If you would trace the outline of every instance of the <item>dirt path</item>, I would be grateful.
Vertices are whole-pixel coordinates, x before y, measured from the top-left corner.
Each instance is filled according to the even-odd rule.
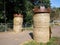
[[[18,45],[26,41],[32,40],[31,39],[30,34],[29,36],[30,31],[25,31],[21,33],[8,32],[2,33],[0,33],[0,45]]]
[[[55,37],[60,37],[60,26],[54,26],[52,29],[52,36]]]

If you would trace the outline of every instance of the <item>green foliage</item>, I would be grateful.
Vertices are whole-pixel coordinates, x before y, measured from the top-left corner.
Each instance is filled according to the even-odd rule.
[[[34,16],[33,11],[33,7],[34,7],[33,3],[28,0],[24,0],[26,1],[23,1],[25,9],[24,11],[26,16],[25,19],[26,23],[29,24],[29,23],[32,24],[33,22],[32,18],[33,20],[33,14]],[[50,7],[50,0],[42,0],[44,4],[44,5],[47,7],[45,8]],[[41,4],[36,5],[39,6]],[[41,0],[39,0],[39,1],[40,1]]]
[[[22,3],[24,3],[24,8],[25,8],[24,12],[26,16],[24,17],[26,18],[24,18],[26,22],[25,22],[28,26],[28,24],[32,25],[32,21],[33,15],[33,9],[32,11],[33,7],[33,4],[28,0],[26,0]]]
[[[0,24],[0,32],[4,32],[5,31],[5,27],[7,27],[1,23]]]
[[[47,7],[45,8],[50,7],[50,0],[43,0],[44,4],[44,5]]]
[[[25,18],[24,17],[25,22],[24,23],[32,25],[33,21],[32,19],[34,14],[33,13],[33,7],[34,9],[33,1],[31,0],[8,0],[10,1],[6,0],[5,2],[6,4],[5,5],[7,5],[6,8],[7,8],[7,15],[11,15],[10,14],[9,12],[11,12],[7,7],[9,7],[10,3],[13,3],[11,4],[15,6],[11,8],[15,8],[11,10],[13,10],[13,11],[23,14]],[[5,9],[4,4],[4,3],[3,0],[0,0],[0,11],[3,12],[4,7]],[[46,6],[46,7],[50,6],[50,0],[43,0],[43,1]],[[5,17],[2,16],[2,13],[0,13],[0,17],[1,19]],[[9,21],[10,19],[9,20],[10,16],[7,17],[7,18]],[[31,1],[32,1],[32,2],[31,3]],[[9,10],[10,11],[8,11],[8,10]]]
[[[20,7],[22,6],[21,1],[19,0],[15,0],[13,1],[15,5],[14,7],[14,11],[18,13],[22,13],[22,11]]]
[[[30,41],[30,42],[23,44],[26,45],[60,45],[60,38],[52,37],[48,43],[40,43],[40,44],[34,41]]]
[[[36,45],[39,44],[34,41],[30,41],[30,42],[23,44],[26,45]]]
[[[58,20],[56,19],[60,18],[60,8],[55,8],[55,7],[51,9],[51,11],[50,16],[52,23],[53,21],[52,20]]]
[[[0,19],[3,19],[4,18],[3,15],[2,11],[0,11]]]
[[[2,17],[3,13],[3,0],[0,0],[0,19],[3,19],[3,15]]]
[[[0,11],[2,11],[4,7],[3,8],[4,3],[3,5],[3,0],[0,0]]]
[[[50,7],[50,0],[36,0],[34,4],[35,6],[40,7],[40,5],[44,5],[46,8]]]

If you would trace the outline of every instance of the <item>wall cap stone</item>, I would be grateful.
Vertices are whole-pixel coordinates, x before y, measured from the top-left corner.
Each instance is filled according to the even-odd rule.
[[[23,17],[23,15],[21,14],[14,14],[14,17]]]
[[[47,8],[42,7],[39,9],[38,7],[34,7],[33,12],[36,13],[50,13],[50,8],[49,7]]]

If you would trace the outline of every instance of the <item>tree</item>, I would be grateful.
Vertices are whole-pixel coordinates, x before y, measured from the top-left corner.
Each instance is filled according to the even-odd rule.
[[[40,7],[40,5],[44,5],[46,8],[49,7],[50,7],[50,0],[31,0],[31,2],[32,2],[34,6],[36,6]]]
[[[43,2],[47,9],[47,7],[50,7],[50,3],[51,5],[50,0],[43,0]]]
[[[4,6],[3,0],[0,0],[0,23],[3,22],[4,22],[4,18],[3,14]]]
[[[7,20],[8,22],[11,22],[13,18],[13,13],[18,12],[18,13],[22,13],[24,15],[24,23],[26,23],[26,24],[32,24],[33,21],[32,21],[32,17],[33,17],[33,9],[36,4],[38,6],[38,4],[40,5],[39,3],[41,2],[41,0],[5,0],[6,3],[5,5],[6,5],[6,17],[7,17]],[[0,9],[2,9],[2,10],[0,10],[2,13],[4,8],[3,6],[4,6],[3,0],[0,0]],[[50,0],[42,0],[46,6],[47,7],[50,6]],[[3,18],[5,18],[2,16]],[[11,21],[9,21],[10,19]],[[39,3],[36,2],[39,2]],[[39,1],[40,1],[40,2]],[[2,3],[1,2],[2,2]]]
[[[50,18],[51,16],[51,22],[53,22],[53,20],[58,20],[56,19],[60,18],[60,8],[57,8],[55,7],[51,9],[51,13]]]
[[[25,25],[29,26],[32,25],[33,20],[32,22],[33,15],[33,11],[32,8],[33,10],[33,5],[29,0],[25,0],[24,2],[24,6],[25,10],[24,9],[25,17],[24,19],[25,23],[24,21]]]
[[[34,6],[38,6],[39,7],[41,3],[41,0],[26,0],[24,1],[23,2],[24,10],[23,10],[25,18],[24,19],[24,23],[26,24],[30,24],[28,23],[32,24],[33,21],[32,18],[34,14],[33,15],[33,10]],[[50,0],[42,0],[42,2],[45,6],[46,8],[49,7],[50,7]]]

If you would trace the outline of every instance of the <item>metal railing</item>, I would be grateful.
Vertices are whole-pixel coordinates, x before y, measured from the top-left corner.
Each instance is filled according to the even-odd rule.
[[[13,31],[13,23],[0,23],[0,32],[5,32],[10,31],[8,32]],[[22,28],[22,31],[27,30],[33,30],[33,26],[29,27],[26,26]]]
[[[0,32],[12,31],[13,27],[13,24],[11,23],[0,23]]]

